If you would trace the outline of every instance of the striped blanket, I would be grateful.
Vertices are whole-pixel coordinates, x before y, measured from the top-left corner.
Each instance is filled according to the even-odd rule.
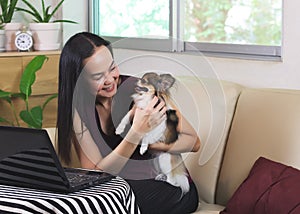
[[[140,213],[139,209],[136,203],[135,197],[128,183],[118,176],[110,181],[100,185],[76,192],[67,194],[54,193],[41,190],[10,186],[4,185],[0,185],[0,213],[15,213],[30,214],[35,213],[48,214],[46,213],[54,214],[58,213],[77,214],[96,214],[100,213],[117,214],[122,213],[126,214],[131,213],[133,214]]]

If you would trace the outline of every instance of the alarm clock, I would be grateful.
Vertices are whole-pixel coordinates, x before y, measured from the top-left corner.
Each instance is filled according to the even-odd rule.
[[[33,46],[33,42],[32,33],[25,28],[23,27],[21,31],[16,32],[15,40],[15,44],[16,48],[20,51],[31,51]]]

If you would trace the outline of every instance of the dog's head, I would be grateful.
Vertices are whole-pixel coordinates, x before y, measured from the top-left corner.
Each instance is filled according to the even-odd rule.
[[[143,77],[138,80],[136,86],[135,91],[137,92],[133,96],[135,103],[139,104],[141,101],[145,106],[155,95],[164,100],[168,98],[169,94],[169,90],[173,85],[176,79],[169,74],[159,74],[152,72],[150,72],[145,74],[144,73]],[[142,107],[144,106],[139,106]]]

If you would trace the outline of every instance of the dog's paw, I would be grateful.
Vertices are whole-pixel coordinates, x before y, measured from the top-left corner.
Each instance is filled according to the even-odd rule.
[[[140,149],[140,153],[141,155],[145,154],[146,150],[147,152],[148,146],[149,145],[141,145]]]
[[[162,181],[166,181],[167,180],[167,176],[164,174],[160,174],[156,176],[155,179],[155,180]]]
[[[116,129],[115,134],[120,135],[122,132],[123,134],[123,132],[125,128],[125,126],[123,126],[119,125]]]

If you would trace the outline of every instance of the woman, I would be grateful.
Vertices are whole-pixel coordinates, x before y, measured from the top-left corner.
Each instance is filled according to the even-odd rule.
[[[158,152],[182,152],[197,151],[200,146],[200,141],[193,129],[183,117],[179,115],[180,122],[178,126],[180,136],[174,144],[168,145],[159,142],[150,146],[148,154],[140,155],[138,145],[143,136],[165,119],[166,107],[163,101],[159,102],[156,96],[144,110],[134,106],[133,122],[124,136],[116,135],[115,128],[121,119],[128,111],[132,102],[130,95],[134,92],[134,85],[136,78],[120,75],[118,67],[114,61],[111,47],[109,42],[96,35],[86,32],[73,35],[65,45],[62,51],[60,60],[59,73],[58,120],[57,119],[59,156],[66,163],[70,163],[70,155],[71,145],[74,145],[80,161],[83,168],[92,169],[99,169],[122,176],[131,185],[142,213],[189,213],[194,211],[198,204],[198,196],[194,183],[190,180],[190,191],[183,196],[180,188],[163,181],[158,181],[154,179],[158,174],[153,153]]]

